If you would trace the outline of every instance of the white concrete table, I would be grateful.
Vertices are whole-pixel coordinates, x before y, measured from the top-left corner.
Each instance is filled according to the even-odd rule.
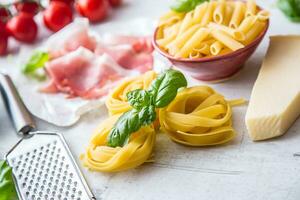
[[[119,200],[137,200],[168,199],[182,200],[189,199],[214,200],[296,200],[300,199],[300,157],[293,157],[294,152],[300,152],[300,124],[299,120],[293,125],[286,135],[279,138],[263,142],[252,142],[249,138],[245,127],[244,118],[248,106],[234,107],[234,126],[238,134],[234,141],[222,146],[206,148],[191,148],[173,143],[164,134],[158,134],[155,150],[155,162],[151,164],[146,164],[136,169],[125,172],[111,174],[107,173],[91,172],[83,168],[78,158],[86,146],[93,131],[106,114],[104,109],[101,114],[85,115],[76,126],[68,128],[59,128],[37,119],[36,120],[40,130],[55,130],[63,133],[69,144],[72,151],[84,173],[93,191],[98,199]],[[211,85],[217,90],[224,94],[228,99],[241,97],[249,99],[251,91],[268,44],[267,36],[256,52],[248,61],[240,74],[231,80],[221,84]],[[136,0],[127,2],[123,7],[113,13],[109,21],[114,22],[125,22],[133,18],[143,17],[154,19],[167,10],[173,0]],[[272,12],[271,23],[268,35],[281,34],[300,34],[300,24],[292,24],[277,10],[273,0],[262,0],[257,3]],[[0,99],[0,157],[18,140],[3,105]],[[0,58],[0,70],[3,65],[11,65],[10,59]],[[101,23],[92,28],[96,30],[104,30]],[[203,84],[198,81],[193,84]]]

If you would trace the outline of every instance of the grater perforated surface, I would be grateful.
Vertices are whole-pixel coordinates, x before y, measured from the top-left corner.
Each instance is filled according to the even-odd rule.
[[[51,136],[47,136],[45,141],[44,135],[43,136],[35,135],[32,138],[25,140],[21,144],[15,151],[19,152],[8,157],[8,161],[12,168],[17,184],[18,189],[23,199],[30,200],[69,200],[73,199],[78,200],[86,200],[90,199],[81,180],[63,143],[59,137]],[[43,137],[40,139],[37,137]],[[28,143],[27,145],[23,143]]]

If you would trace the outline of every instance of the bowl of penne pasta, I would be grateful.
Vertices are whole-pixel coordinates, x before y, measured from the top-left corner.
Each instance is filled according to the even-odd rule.
[[[228,79],[241,70],[244,64],[256,49],[264,37],[269,27],[269,12],[257,6],[254,0],[241,1],[233,0],[216,0],[202,3],[191,10],[187,12],[176,12],[172,10],[161,16],[158,26],[155,31],[153,39],[153,45],[157,51],[172,62],[174,66],[186,72],[195,78],[204,81],[220,81]]]

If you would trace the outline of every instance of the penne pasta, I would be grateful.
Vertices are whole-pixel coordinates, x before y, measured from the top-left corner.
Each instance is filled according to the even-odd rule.
[[[202,18],[203,18],[204,15],[208,5],[208,2],[204,2],[204,3],[197,6],[194,11],[193,17],[193,21],[196,25],[196,23],[200,23]]]
[[[167,12],[167,13],[160,17],[158,26],[160,26],[169,25],[177,22],[181,20],[184,16],[184,14],[182,13],[178,13],[171,10],[172,11]]]
[[[197,45],[201,44],[201,43],[209,34],[209,30],[205,28],[200,28],[198,31],[193,34],[193,35],[184,45],[179,51],[179,52],[175,54],[175,57],[180,57],[184,58],[188,57],[188,56],[193,50]]]
[[[246,40],[243,42],[246,44],[248,44],[252,42],[263,30],[266,25],[264,22],[257,21],[254,25],[246,35]]]
[[[218,41],[215,41],[210,47],[210,51],[212,55],[216,55],[220,54],[221,50],[222,52],[223,47],[224,47],[222,43]]]
[[[232,52],[232,50],[228,48],[224,48],[224,50],[223,48],[219,54],[220,55],[228,54],[228,53]]]
[[[235,51],[244,47],[245,46],[241,43],[237,41],[233,38],[224,32],[219,30],[215,30],[211,32],[212,36],[217,40],[230,49],[234,51]]]
[[[230,6],[226,6],[225,11],[225,16],[223,21],[223,25],[224,25],[228,26],[230,22],[233,12],[234,8]]]
[[[191,38],[194,33],[202,26],[199,25],[195,25],[191,27],[186,31],[182,34],[176,37],[176,38],[173,42],[168,45],[167,46],[168,50],[170,47],[173,48],[172,46],[174,46],[178,48],[181,48],[189,38]]]
[[[249,16],[245,18],[242,22],[238,28],[238,30],[246,34],[253,26],[257,20],[257,17],[253,16]]]
[[[232,28],[238,28],[238,27],[243,19],[245,15],[245,11],[246,7],[244,3],[240,1],[238,1],[234,3],[234,9],[231,19],[229,23],[229,27]]]
[[[213,21],[218,24],[222,24],[224,20],[225,17],[223,16],[225,16],[226,6],[225,0],[219,0],[218,4],[216,8],[213,13]]]
[[[193,51],[189,54],[189,58],[194,59],[203,57],[201,53],[199,51],[191,50]]]
[[[191,58],[210,57],[225,54],[242,48],[252,42],[263,30],[266,26],[266,21],[270,16],[270,12],[263,10],[259,10],[259,8],[256,4],[255,0],[211,0],[198,5],[192,10],[186,13],[176,13],[171,11],[161,17],[156,37],[156,41],[160,48],[176,58]]]
[[[264,21],[268,19],[269,19],[270,15],[270,13],[269,12],[265,10],[262,10],[258,12],[257,15],[258,20]]]
[[[209,45],[205,43],[201,43],[200,45],[194,48],[193,47],[193,51],[196,51],[200,53],[205,55],[209,55],[210,53],[210,45]]]
[[[211,23],[207,26],[213,29],[220,30],[224,32],[225,32],[230,35],[236,40],[241,41],[245,40],[245,34],[241,31],[237,29],[233,29],[223,25],[220,25],[215,23]]]
[[[193,16],[193,12],[188,12],[190,13],[187,13],[183,19],[179,29],[179,33],[177,34],[182,34],[184,32],[193,25],[193,19],[192,21]]]
[[[255,0],[247,0],[246,6],[246,10],[245,17],[254,16],[256,15],[256,12],[257,8]]]
[[[214,6],[216,5],[215,2],[209,2],[206,10],[202,18],[200,25],[203,26],[207,25],[208,23],[212,21],[213,17]]]

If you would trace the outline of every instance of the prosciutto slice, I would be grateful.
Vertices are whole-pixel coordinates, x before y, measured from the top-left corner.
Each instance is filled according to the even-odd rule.
[[[151,39],[148,37],[124,36],[109,36],[104,38],[101,42],[99,42],[96,48],[95,53],[99,55],[107,54],[113,58],[119,65],[127,69],[135,69],[143,73],[147,71],[152,69],[153,63],[153,58],[152,54],[153,48],[151,43]]]
[[[85,99],[93,99],[101,97],[107,94],[110,88],[115,84],[117,80],[129,74],[129,72],[121,67],[116,63],[109,57],[105,55],[97,56],[92,52],[85,48],[81,47],[76,50],[66,55],[65,55],[51,61],[46,64],[46,70],[51,80],[49,85],[41,90],[43,91],[41,92],[52,93],[62,92],[68,94],[69,99],[70,98],[79,96]]]
[[[80,47],[84,47],[92,51],[94,51],[97,45],[97,42],[95,37],[90,35],[89,32],[89,24],[87,20],[83,19],[78,19],[50,37],[47,42],[46,46],[50,55],[52,59],[55,58],[62,56],[72,51],[76,50]]]

